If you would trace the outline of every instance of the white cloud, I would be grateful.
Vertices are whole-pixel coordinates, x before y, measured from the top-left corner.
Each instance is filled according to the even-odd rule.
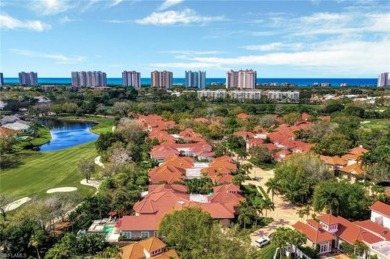
[[[167,68],[210,68],[260,66],[280,66],[293,67],[301,67],[319,73],[326,69],[329,74],[348,77],[353,76],[359,76],[363,74],[376,74],[380,71],[385,71],[390,65],[390,60],[384,57],[384,53],[389,53],[389,43],[390,38],[385,38],[378,42],[364,41],[355,41],[343,40],[325,41],[313,46],[310,45],[304,46],[305,51],[285,52],[285,51],[263,54],[265,55],[246,55],[231,57],[196,57],[188,58],[187,62],[160,63],[152,65]]]
[[[55,60],[57,64],[77,64],[82,62],[86,60],[86,57],[82,56],[80,56],[68,57],[62,54],[56,54],[37,52],[29,50],[19,49],[10,49],[10,51],[17,55],[26,56],[26,57],[43,58]]]
[[[112,0],[112,3],[109,5],[112,7],[117,5],[121,3],[122,2],[124,1],[122,0]]]
[[[175,5],[179,4],[183,2],[183,0],[165,0],[158,9],[158,10],[163,11],[161,10],[165,10]]]
[[[51,25],[47,24],[44,23],[38,20],[25,20],[23,21],[10,16],[6,14],[0,14],[0,28],[9,30],[22,29],[32,30],[40,32],[47,30],[51,28]]]
[[[71,18],[68,16],[64,16],[58,20],[60,21],[58,22],[65,24],[63,23],[68,23],[72,22],[81,21],[81,19]]]
[[[146,25],[168,25],[181,24],[202,23],[206,23],[216,21],[223,21],[225,17],[221,16],[209,17],[196,15],[196,12],[190,9],[185,9],[182,11],[174,11],[158,12],[154,12],[150,15],[144,18],[134,21],[139,24]]]
[[[68,0],[34,0],[32,4],[31,5],[34,11],[35,11],[39,14],[48,15],[53,15],[67,11],[71,6],[70,1]]]
[[[264,51],[269,51],[285,49],[296,50],[302,48],[302,43],[287,43],[277,42],[273,42],[273,43],[261,45],[251,45],[243,46],[242,48],[249,50]]]
[[[192,55],[208,55],[224,53],[225,52],[219,51],[203,51],[185,50],[171,50],[169,51],[162,51],[160,52],[165,53],[176,54],[189,56]]]

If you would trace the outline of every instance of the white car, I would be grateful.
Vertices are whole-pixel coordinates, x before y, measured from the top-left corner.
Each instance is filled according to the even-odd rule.
[[[266,245],[270,242],[270,238],[268,236],[264,235],[265,236],[262,236],[256,240],[255,239],[256,244],[258,247],[262,247]]]

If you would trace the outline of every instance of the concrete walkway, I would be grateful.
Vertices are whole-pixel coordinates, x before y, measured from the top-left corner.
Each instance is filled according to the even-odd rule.
[[[267,211],[267,217],[271,217],[275,220],[267,226],[256,231],[250,235],[253,245],[255,245],[254,241],[263,235],[268,235],[274,232],[276,228],[284,226],[286,227],[290,227],[298,221],[300,220],[296,212],[303,207],[292,205],[284,196],[274,195],[273,201],[275,205],[275,211]],[[261,186],[267,192],[267,188],[266,183],[269,179],[274,177],[274,171],[272,170],[267,171],[253,165],[253,169],[251,171],[249,175],[252,178],[260,179],[258,181],[252,180],[248,180],[243,183],[244,185],[251,184],[257,186]],[[265,210],[263,213],[265,217]],[[272,199],[271,195],[269,198]],[[243,163],[248,163],[247,161]]]
[[[101,156],[98,156],[94,159],[94,163],[100,167],[103,168],[105,168],[104,164],[101,162]]]

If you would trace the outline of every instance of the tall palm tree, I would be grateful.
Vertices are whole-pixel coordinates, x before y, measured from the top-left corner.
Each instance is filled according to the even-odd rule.
[[[326,189],[314,196],[314,201],[315,209],[319,211],[323,210],[324,209],[328,209],[332,215],[338,215],[340,203],[340,197],[337,192],[338,191],[334,188],[328,188],[330,189]]]
[[[267,189],[267,193],[270,193],[271,191],[272,203],[274,200],[274,195],[277,193],[279,193],[279,189],[280,190],[278,181],[275,180],[275,178],[272,178],[267,181],[266,186],[268,187]]]
[[[275,204],[269,199],[265,199],[263,203],[263,209],[265,209],[265,217],[267,217],[267,211],[269,210],[274,211],[275,209]]]
[[[295,213],[298,215],[298,216],[300,220],[301,222],[304,216],[305,214],[306,216],[306,212],[304,208],[299,210]]]
[[[248,202],[245,201],[241,203],[240,212],[240,213],[237,219],[240,224],[244,226],[245,229],[246,227],[246,225],[251,223],[253,218],[254,212],[253,208],[249,206]]]
[[[251,202],[251,203],[253,210],[254,208],[255,214],[255,225],[257,226],[259,215],[262,215],[262,211],[264,208],[264,201],[262,200],[257,200],[253,202]]]
[[[37,231],[31,236],[29,242],[29,246],[33,246],[36,250],[38,259],[42,258],[41,257],[39,251],[39,246],[42,244],[45,237],[42,231]]]

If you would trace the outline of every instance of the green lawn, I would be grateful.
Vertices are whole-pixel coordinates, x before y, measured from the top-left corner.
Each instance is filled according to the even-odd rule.
[[[272,244],[270,244],[262,248],[261,249],[261,258],[264,259],[273,259],[275,252],[277,248]]]
[[[368,119],[362,123],[361,124],[362,127],[368,129],[382,129],[389,128],[390,126],[390,119]]]
[[[92,194],[95,190],[90,187],[84,186],[79,183],[84,177],[78,172],[77,165],[78,161],[83,158],[88,158],[92,159],[97,156],[94,143],[93,142],[58,151],[48,152],[25,151],[20,153],[22,164],[15,168],[7,169],[3,170],[0,174],[0,189],[2,194],[12,197],[12,200],[27,196],[35,196],[42,197],[47,195],[46,192],[49,189],[59,187],[77,187],[79,191],[82,195]]]

